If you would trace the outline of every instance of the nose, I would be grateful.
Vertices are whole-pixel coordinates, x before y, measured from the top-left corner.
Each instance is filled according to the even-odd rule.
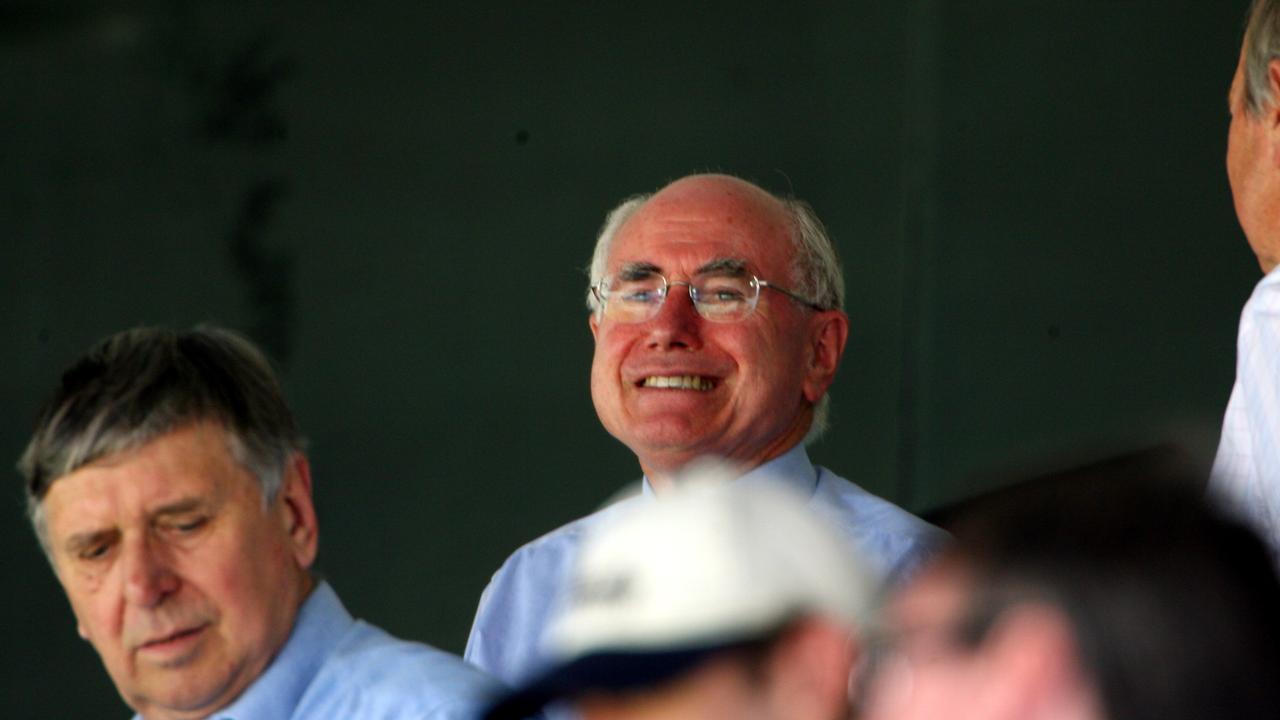
[[[164,599],[177,590],[179,583],[178,577],[171,569],[168,558],[164,557],[163,552],[152,547],[152,542],[145,538],[135,538],[123,546],[122,565],[125,598],[129,603],[143,607],[153,607],[160,604]]]
[[[669,283],[666,297],[655,316],[648,321],[648,332],[647,344],[650,349],[678,349],[697,350],[702,346],[701,334],[702,318],[697,312],[690,295],[688,282]]]

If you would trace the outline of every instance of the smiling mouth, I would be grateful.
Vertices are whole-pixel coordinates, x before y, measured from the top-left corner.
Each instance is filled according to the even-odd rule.
[[[648,376],[638,383],[639,386],[649,388],[676,389],[702,391],[709,391],[715,387],[715,381],[710,378],[691,375],[684,375],[680,376]]]

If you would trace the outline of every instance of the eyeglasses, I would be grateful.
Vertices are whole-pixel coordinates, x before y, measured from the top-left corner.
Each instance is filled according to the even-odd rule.
[[[864,685],[874,676],[891,666],[910,667],[933,663],[967,654],[980,647],[1007,607],[998,603],[982,603],[977,607],[969,608],[962,617],[940,618],[906,627],[881,626],[868,628],[863,637],[863,655],[859,672],[860,680]]]
[[[681,285],[686,286],[695,310],[702,318],[715,322],[733,322],[742,320],[751,314],[758,304],[761,288],[771,288],[812,309],[823,310],[821,306],[787,289],[747,274],[710,274],[697,276],[691,281],[670,283],[659,273],[646,273],[633,277],[609,277],[590,287],[599,304],[599,313],[602,318],[624,323],[643,322],[655,316],[667,298],[671,287]]]
[[[912,674],[916,669],[966,656],[966,651],[977,646],[977,642],[969,642],[960,628],[944,625],[935,627],[917,627],[907,630],[884,628],[869,628],[863,635],[857,664],[849,678],[849,696],[856,706],[865,710],[865,704],[875,685],[881,693],[888,679],[896,686],[910,688]]]

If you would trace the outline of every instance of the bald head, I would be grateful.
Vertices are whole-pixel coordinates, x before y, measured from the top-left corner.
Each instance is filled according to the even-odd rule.
[[[733,216],[737,223],[756,222],[780,243],[789,242],[791,277],[786,279],[800,295],[813,299],[820,307],[843,310],[845,289],[840,261],[827,231],[807,202],[792,198],[780,198],[745,180],[724,174],[695,174],[678,179],[654,193],[635,195],[623,201],[608,214],[597,239],[589,269],[591,285],[598,283],[606,274],[610,249],[619,232],[637,213],[672,213],[671,217],[689,217],[693,207],[710,208],[715,212]],[[586,298],[590,309],[597,310],[596,298],[588,291]]]
[[[740,179],[726,175],[709,174],[688,176],[671,183],[656,193],[635,212],[634,221],[656,217],[665,222],[675,224],[701,220],[713,214],[728,224],[766,236],[790,241],[793,231],[791,214],[782,202],[759,187]]]

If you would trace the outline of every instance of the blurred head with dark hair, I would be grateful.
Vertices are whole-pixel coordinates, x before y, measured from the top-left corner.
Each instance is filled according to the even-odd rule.
[[[970,718],[986,720],[1044,718],[1178,719],[1275,717],[1280,703],[1280,586],[1260,539],[1204,502],[1201,479],[1170,467],[1163,457],[1130,457],[1037,479],[982,499],[959,513],[950,525],[956,543],[892,601],[886,614],[883,646],[871,684],[869,718]]]

